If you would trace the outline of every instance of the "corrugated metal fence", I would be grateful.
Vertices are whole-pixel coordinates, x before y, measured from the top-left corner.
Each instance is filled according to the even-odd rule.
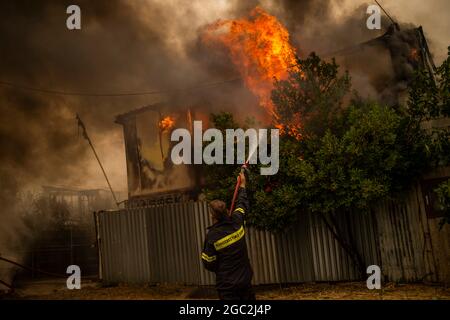
[[[206,229],[211,224],[205,202],[186,202],[183,203],[115,211],[98,212],[96,216],[100,257],[100,277],[107,282],[162,283],[178,283],[202,285],[214,285],[214,275],[203,268],[200,256]],[[438,258],[433,250],[433,241],[448,241],[449,230],[430,232],[430,225],[421,207],[419,192],[416,188],[404,203],[384,202],[375,212],[364,214],[341,215],[339,220],[340,228],[346,235],[351,236],[359,251],[366,266],[374,264],[381,266],[387,281],[411,281],[424,279],[438,281],[448,281],[449,254],[440,252]],[[248,228],[246,232],[246,237],[251,261],[254,271],[254,284],[292,283],[318,281],[345,281],[359,279],[358,273],[350,258],[334,238],[318,215],[305,215],[288,230],[280,235]]]
[[[381,204],[377,212],[379,248],[383,264],[383,272],[389,280],[418,281],[424,280],[450,283],[450,226],[446,225],[442,230],[439,226],[439,218],[429,219],[426,214],[420,187],[416,186],[401,202],[385,202]]]
[[[185,203],[116,211],[105,211],[97,213],[101,274],[102,279],[108,282],[119,282],[180,283],[206,285],[214,284],[213,274],[205,270],[201,263],[200,256],[206,229],[211,223],[207,211],[206,202],[187,202]],[[305,216],[287,232],[275,234],[248,228],[246,234],[250,257],[254,271],[254,283],[259,284],[346,280],[358,279],[356,271],[347,255],[334,239],[321,220],[314,216]],[[361,217],[354,223],[360,225],[356,233],[367,260],[372,264],[377,264],[376,252],[369,246],[363,244],[373,242],[362,240],[374,235],[366,221],[369,217]]]

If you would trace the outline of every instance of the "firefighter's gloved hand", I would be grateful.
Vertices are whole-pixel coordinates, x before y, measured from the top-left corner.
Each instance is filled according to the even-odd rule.
[[[242,171],[239,175],[241,181],[240,183],[240,187],[245,188],[246,186],[246,178],[244,173]]]

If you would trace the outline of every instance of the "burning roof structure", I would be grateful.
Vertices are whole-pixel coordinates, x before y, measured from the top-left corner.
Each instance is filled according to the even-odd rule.
[[[197,105],[175,98],[175,102],[160,103],[148,106],[117,116],[116,123],[123,125],[127,163],[128,189],[130,203],[163,196],[167,200],[167,195],[189,193],[188,199],[199,195],[201,183],[196,166],[174,165],[170,160],[171,141],[169,136],[174,128],[185,128],[192,131],[192,120],[207,120],[211,111],[201,102]],[[288,31],[277,19],[257,6],[248,17],[234,20],[220,20],[205,27],[201,39],[204,45],[213,50],[221,50],[227,53],[242,81],[237,86],[244,87],[255,96],[261,113],[268,124],[278,126],[276,113],[270,99],[274,79],[279,80],[287,79],[290,71],[298,71],[302,68],[297,63],[297,50],[290,43]],[[353,87],[361,94],[391,105],[397,104],[405,100],[407,85],[416,69],[424,69],[432,73],[435,68],[422,28],[402,29],[394,22],[382,36],[323,56],[327,60],[335,57],[342,71],[348,70],[352,78]],[[170,196],[168,202],[174,201]]]
[[[404,102],[408,82],[412,79],[414,71],[419,69],[426,70],[433,74],[436,68],[425,37],[422,27],[407,29],[401,29],[398,24],[393,23],[386,32],[381,36],[359,44],[334,52],[324,55],[327,57],[335,57],[342,69],[349,70],[353,80],[352,84],[361,94],[368,94],[381,101],[390,105],[394,105],[400,102]],[[367,88],[373,89],[369,92]]]
[[[197,176],[193,170],[185,165],[174,165],[170,159],[170,151],[171,147],[170,134],[175,127],[182,127],[192,131],[192,120],[195,115],[189,108],[167,103],[160,103],[143,107],[121,115],[117,116],[116,123],[121,124],[124,132],[127,167],[128,187],[129,203],[135,203],[146,198],[153,198],[157,195],[159,200],[161,195],[170,202],[170,194],[174,192],[178,193],[195,190],[197,185]]]

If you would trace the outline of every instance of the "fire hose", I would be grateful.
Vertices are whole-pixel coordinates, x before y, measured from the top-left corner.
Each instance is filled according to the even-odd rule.
[[[235,187],[231,204],[230,208],[229,215],[231,215],[234,209],[235,203],[237,196],[241,183],[241,175],[239,174],[237,178],[237,181]],[[240,173],[244,173],[247,168],[247,161],[241,168]]]
[[[239,174],[237,178],[237,180],[234,191],[232,201],[230,207],[229,215],[231,215],[234,209],[235,203],[238,193],[241,183],[241,175]],[[249,155],[247,159],[241,167],[240,174],[245,173],[245,170],[248,170],[248,165],[251,158],[253,156],[257,149],[258,145],[256,144],[251,152],[249,152]]]

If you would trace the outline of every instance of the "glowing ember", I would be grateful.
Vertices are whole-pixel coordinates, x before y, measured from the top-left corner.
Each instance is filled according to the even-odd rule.
[[[168,116],[164,118],[159,122],[159,127],[162,132],[170,130],[173,126],[174,126],[175,122],[173,118],[169,116]]]
[[[419,52],[416,48],[412,48],[414,49],[411,49],[410,54],[409,56],[411,60],[418,61],[419,57]]]
[[[289,44],[289,33],[281,23],[273,16],[269,14],[259,7],[255,7],[250,14],[250,17],[237,20],[220,20],[208,26],[205,34],[203,38],[206,43],[221,43],[227,47],[230,53],[231,59],[238,69],[246,85],[259,99],[262,106],[272,115],[276,117],[270,97],[273,86],[274,79],[281,80],[287,77],[289,68],[297,68],[295,49]]]
[[[301,140],[302,136],[301,132],[301,128],[300,124],[293,124],[287,125],[279,123],[275,125],[275,128],[279,129],[280,135],[286,135],[286,134],[291,136],[298,140]]]

